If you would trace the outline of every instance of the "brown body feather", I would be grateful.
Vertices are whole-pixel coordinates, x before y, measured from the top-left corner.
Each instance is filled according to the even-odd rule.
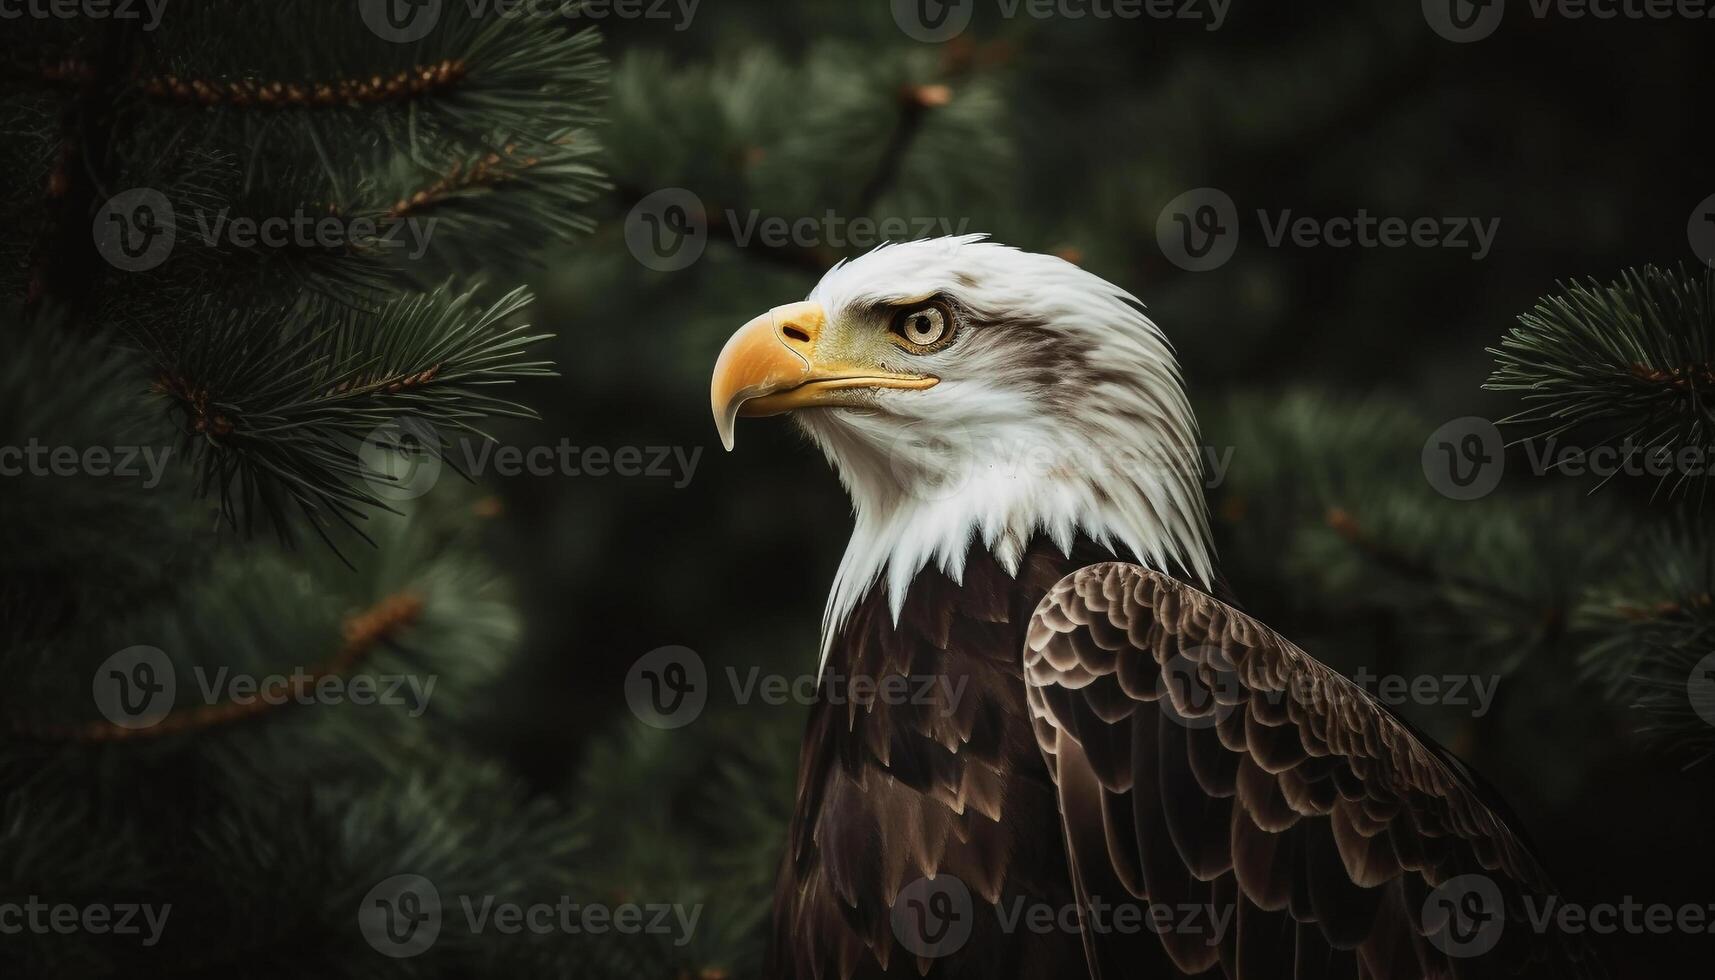
[[[879,587],[865,598],[835,641],[803,746],[792,836],[777,885],[771,971],[780,977],[1181,977],[1274,978],[1578,977],[1599,975],[1582,952],[1560,936],[1532,933],[1521,903],[1550,893],[1539,865],[1456,766],[1344,680],[1227,603],[1081,542],[1070,557],[1039,540],[1012,577],[980,547],[972,549],[960,584],[929,568],[912,583],[896,626]],[[1425,899],[1444,880],[1471,873],[1493,882],[1507,913],[1492,942],[1450,957],[1432,936],[1445,923],[1424,920]],[[902,942],[894,923],[902,892],[924,877],[969,895],[967,936],[927,952]],[[877,680],[904,674],[908,696],[865,700],[825,697],[854,678]]]

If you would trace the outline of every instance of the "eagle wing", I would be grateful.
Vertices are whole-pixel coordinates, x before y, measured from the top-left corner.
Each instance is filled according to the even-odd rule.
[[[1035,608],[1023,654],[1028,700],[1038,742],[1057,785],[1067,852],[1080,905],[1092,915],[1082,929],[1092,977],[1140,977],[1140,965],[1169,960],[1176,973],[1250,980],[1273,978],[1579,977],[1600,975],[1588,954],[1562,935],[1534,931],[1525,900],[1540,914],[1551,886],[1524,844],[1486,804],[1457,762],[1433,749],[1357,687],[1260,623],[1203,592],[1135,564],[1108,563],[1084,567],[1060,580]]]

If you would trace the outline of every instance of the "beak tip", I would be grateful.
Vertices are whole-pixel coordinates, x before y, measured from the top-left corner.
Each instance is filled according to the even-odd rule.
[[[734,450],[734,431],[736,419],[736,406],[734,408],[718,413],[715,420],[718,437],[725,451],[730,452]]]

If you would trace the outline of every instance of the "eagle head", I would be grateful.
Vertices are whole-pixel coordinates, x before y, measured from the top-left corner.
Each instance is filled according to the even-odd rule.
[[[823,623],[830,638],[857,601],[884,575],[895,616],[912,579],[931,561],[957,580],[970,546],[978,540],[1012,572],[1033,535],[1044,534],[1068,551],[1079,534],[1159,568],[1210,579],[1211,559],[1196,426],[1170,344],[1129,293],[1063,259],[964,236],[886,245],[829,270],[805,300],[773,308],[740,328],[727,342],[714,368],[710,404],[722,442],[730,451],[736,417],[789,414],[834,466],[853,501],[856,523]]]

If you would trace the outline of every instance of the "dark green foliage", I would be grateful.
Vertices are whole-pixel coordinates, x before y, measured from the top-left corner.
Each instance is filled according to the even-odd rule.
[[[322,533],[336,521],[353,528],[366,509],[382,504],[358,479],[384,480],[386,474],[367,468],[352,448],[377,431],[395,434],[403,417],[444,442],[444,433],[477,432],[475,421],[498,416],[528,417],[525,406],[488,394],[484,389],[520,378],[552,374],[548,362],[525,360],[526,347],[543,339],[508,321],[528,303],[528,293],[517,289],[485,309],[473,309],[474,293],[451,295],[448,287],[391,301],[370,313],[332,308],[319,332],[278,333],[271,322],[250,312],[210,311],[204,331],[151,346],[157,352],[159,385],[184,425],[183,451],[196,465],[201,492],[218,496],[226,519],[267,517],[285,534],[293,517],[304,516]]]
[[[465,928],[460,899],[550,903],[591,889],[578,874],[587,818],[560,797],[526,785],[491,756],[489,698],[520,637],[511,592],[480,553],[491,504],[453,478],[429,500],[391,490],[401,428],[423,437],[433,454],[501,417],[530,417],[514,383],[553,374],[526,319],[527,289],[486,287],[491,278],[517,278],[591,224],[580,208],[602,187],[589,128],[599,114],[604,67],[595,35],[564,16],[476,17],[459,3],[421,41],[397,44],[365,26],[356,3],[187,1],[168,4],[157,30],[120,18],[9,17],[0,58],[0,151],[8,176],[0,196],[1,444],[9,449],[0,573],[0,903],[172,906],[158,939],[29,928],[0,937],[0,973],[9,976],[559,976],[581,952],[568,935],[516,938]],[[450,926],[432,950],[407,961],[381,956],[358,927],[368,891],[394,874],[420,874],[441,889]],[[165,717],[135,729],[116,722],[99,694],[111,656],[137,646],[157,650]],[[112,252],[113,236],[141,229],[167,249]],[[147,191],[149,214],[107,206],[115,194]],[[273,241],[233,229],[272,221],[294,230]],[[388,237],[415,228],[417,250],[395,248]],[[258,701],[236,678],[286,697]]]
[[[1709,686],[1697,680],[1711,635],[1711,555],[1707,519],[1703,513],[1712,444],[1710,391],[1715,381],[1715,271],[1646,267],[1626,271],[1611,285],[1569,284],[1538,302],[1492,352],[1498,361],[1488,387],[1519,394],[1526,407],[1508,421],[1527,431],[1526,440],[1547,443],[1570,434],[1580,445],[1561,459],[1582,463],[1597,446],[1633,461],[1641,483],[1654,473],[1653,504],[1628,523],[1635,526],[1579,599],[1572,616],[1579,641],[1576,662],[1581,672],[1601,682],[1616,701],[1643,712],[1638,728],[1704,759],[1715,747],[1711,722],[1715,704],[1697,703]],[[1595,485],[1601,487],[1624,472],[1617,467]]]
[[[1509,420],[1530,426],[1532,438],[1556,437],[1582,428],[1596,444],[1621,446],[1626,453],[1670,459],[1685,449],[1704,454],[1710,445],[1715,406],[1709,397],[1715,383],[1715,269],[1699,274],[1647,266],[1628,271],[1606,288],[1595,282],[1567,284],[1559,294],[1544,297],[1493,350],[1498,365],[1487,386],[1495,390],[1519,392],[1526,409]],[[1691,476],[1682,472],[1672,482],[1675,489]]]

